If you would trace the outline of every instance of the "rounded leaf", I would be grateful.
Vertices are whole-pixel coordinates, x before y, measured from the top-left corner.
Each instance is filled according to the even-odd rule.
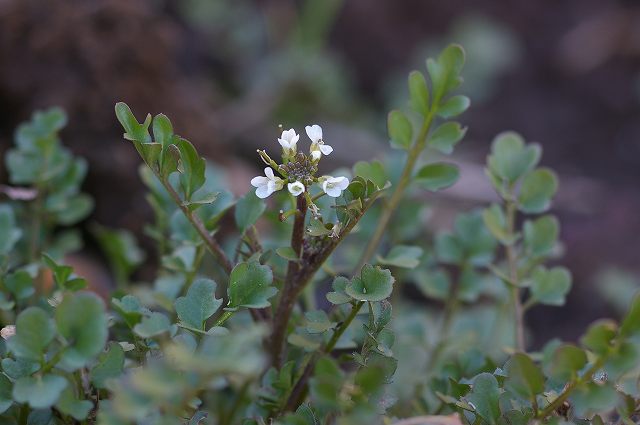
[[[451,186],[459,179],[459,170],[457,166],[453,164],[441,162],[426,165],[419,170],[415,178],[417,183],[424,188],[430,191],[437,191]]]
[[[203,329],[204,322],[216,312],[222,304],[222,300],[215,298],[216,283],[210,279],[201,278],[194,281],[188,289],[186,296],[177,298],[174,304],[179,319],[186,324],[196,329]]]
[[[56,321],[60,334],[71,344],[64,350],[61,361],[68,369],[75,370],[85,366],[104,349],[108,335],[107,322],[104,303],[95,293],[79,292],[74,294],[67,294],[56,310]]]
[[[16,357],[29,360],[40,361],[46,348],[53,339],[55,335],[55,327],[53,321],[45,311],[38,307],[29,307],[20,313],[16,321],[16,334],[7,341],[8,349],[14,353]]]
[[[540,213],[545,211],[550,207],[551,199],[555,194],[558,188],[557,178],[554,172],[545,168],[540,168],[527,175],[523,180],[518,199],[519,209],[526,213]]]
[[[407,150],[411,147],[413,131],[411,123],[401,111],[397,110],[394,110],[389,113],[387,122],[388,126],[388,132],[391,142],[392,147]]]
[[[226,310],[234,310],[240,307],[253,308],[264,308],[270,306],[269,299],[277,293],[277,289],[272,286],[273,276],[271,268],[265,265],[261,265],[255,261],[239,263],[231,272],[228,291],[229,301]]]
[[[512,183],[534,168],[540,159],[541,151],[540,147],[535,144],[530,144],[525,147],[525,142],[521,135],[514,132],[503,132],[497,136],[492,143],[491,154],[488,159],[488,165],[491,172],[500,178],[508,182]]]
[[[394,279],[389,270],[376,267],[367,264],[362,267],[360,275],[353,278],[345,288],[346,294],[358,301],[367,301],[374,302],[381,301],[387,298],[391,295],[393,287]]]
[[[48,374],[44,376],[24,377],[17,380],[14,385],[13,390],[13,399],[19,403],[28,403],[31,408],[38,409],[47,408],[53,406],[59,399],[63,390],[67,387],[68,383],[66,379],[61,376]]]

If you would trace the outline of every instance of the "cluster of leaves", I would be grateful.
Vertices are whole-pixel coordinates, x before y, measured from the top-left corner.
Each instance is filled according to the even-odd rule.
[[[125,103],[116,104],[116,116],[144,163],[139,170],[155,217],[144,232],[156,242],[156,272],[148,282],[131,282],[146,256],[130,232],[90,224],[91,233],[107,259],[117,285],[107,302],[86,289],[90,282],[75,275],[66,255],[82,246],[79,234],[65,229],[86,217],[93,202],[79,190],[87,167],[60,145],[57,134],[67,120],[58,109],[38,113],[16,132],[16,146],[6,157],[12,186],[1,187],[8,200],[0,205],[0,318],[3,326],[0,342],[0,422],[10,424],[97,423],[107,425],[144,424],[288,424],[418,423],[419,415],[445,415],[453,423],[490,424],[635,422],[638,416],[640,300],[636,300],[620,326],[608,319],[594,323],[576,345],[551,340],[541,352],[527,352],[525,313],[539,304],[562,306],[572,281],[567,269],[544,265],[560,255],[558,219],[546,213],[559,184],[552,170],[538,167],[542,149],[511,132],[497,135],[487,162],[487,175],[501,202],[456,216],[452,230],[432,235],[417,224],[427,214],[423,191],[434,192],[453,185],[461,173],[456,165],[438,158],[452,153],[467,130],[451,119],[468,109],[469,99],[459,94],[464,51],[454,44],[409,77],[410,109],[392,111],[388,117],[389,143],[403,155],[354,164],[352,181],[339,198],[328,200],[321,192],[309,194],[314,206],[281,190],[268,206],[251,191],[237,200],[226,189],[224,173],[208,164],[189,141],[175,134],[170,120],[161,114],[138,121]],[[416,291],[424,297],[444,306],[410,301]],[[519,214],[547,214],[520,221]]]

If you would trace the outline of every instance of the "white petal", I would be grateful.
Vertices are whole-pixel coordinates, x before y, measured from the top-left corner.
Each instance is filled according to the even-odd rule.
[[[285,149],[289,149],[290,147],[290,145],[288,141],[284,139],[279,138],[278,141],[282,148]]]
[[[329,145],[321,144],[319,144],[319,148],[323,155],[328,155],[333,152],[333,148]]]
[[[322,140],[323,136],[322,128],[318,125],[313,125],[311,126],[306,126],[305,129],[308,136],[310,140],[317,143],[318,141]]]
[[[255,193],[257,197],[262,199],[266,198],[272,194],[274,192],[267,186],[269,185],[264,185],[259,187],[258,187],[255,192]]]
[[[293,145],[299,138],[299,134],[298,136],[293,128],[292,129],[286,130],[282,132],[281,139],[286,140],[290,146],[293,141]]]
[[[268,180],[268,178],[263,176],[256,176],[258,177],[254,177],[251,181],[251,185],[257,188],[258,187],[262,186],[267,184]]]
[[[264,172],[266,176],[269,180],[274,180],[275,178],[273,170],[269,167],[266,167],[264,170]]]
[[[297,181],[298,182],[290,183],[288,185],[288,189],[291,194],[295,196],[299,196],[301,194],[305,191],[305,187],[302,183]]]
[[[336,198],[340,196],[342,192],[342,190],[335,186],[334,186],[328,182],[325,181],[323,184],[323,189],[324,191],[328,196]]]
[[[336,179],[340,181],[336,182],[336,186],[342,190],[346,190],[349,185],[349,179],[348,179],[345,177],[339,177]]]
[[[311,152],[311,156],[313,160],[319,160],[321,156],[322,155],[320,151],[316,150],[315,150]]]

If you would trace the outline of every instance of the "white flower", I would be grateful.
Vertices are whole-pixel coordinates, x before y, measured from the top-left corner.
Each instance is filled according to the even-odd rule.
[[[329,145],[325,145],[323,139],[323,133],[322,128],[318,125],[314,124],[314,125],[305,127],[306,132],[308,136],[312,142],[310,150],[311,155],[314,160],[319,160],[322,155],[328,155],[333,152],[333,148]]]
[[[284,130],[280,138],[278,138],[278,141],[282,147],[286,154],[293,155],[295,154],[296,150],[297,141],[299,140],[299,136],[293,128],[288,130]]]
[[[338,177],[326,176],[322,178],[322,184],[321,182],[322,189],[328,196],[336,198],[341,196],[342,192],[349,186],[349,180],[345,177],[342,176]]]
[[[305,191],[305,186],[300,181],[296,181],[296,182],[288,184],[288,189],[291,194],[297,197]]]
[[[8,340],[8,339],[16,334],[16,329],[15,325],[8,325],[0,329],[0,335],[3,339]]]
[[[254,177],[251,181],[252,186],[256,187],[255,195],[262,199],[263,199],[269,196],[276,191],[282,189],[283,185],[283,180],[280,178],[275,176],[273,171],[270,167],[266,167],[264,170],[266,177],[262,176]]]

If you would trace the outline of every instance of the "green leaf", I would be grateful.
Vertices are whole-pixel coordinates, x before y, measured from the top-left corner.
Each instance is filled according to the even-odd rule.
[[[19,358],[36,361],[40,361],[46,348],[53,339],[55,335],[55,327],[53,322],[47,313],[39,307],[29,307],[19,314],[16,321],[16,334],[7,341],[8,348]]]
[[[13,403],[12,392],[12,384],[10,380],[4,375],[0,373],[0,414],[4,413]]]
[[[474,378],[471,394],[467,395],[469,402],[473,404],[475,412],[485,421],[491,425],[496,425],[501,414],[499,405],[500,391],[496,378],[492,375],[488,373],[482,373]]]
[[[135,237],[130,231],[123,229],[111,229],[101,225],[93,224],[91,229],[108,260],[111,267],[119,279],[127,279],[131,274],[145,259],[145,253],[139,246]]]
[[[432,298],[440,300],[444,300],[448,298],[450,293],[450,282],[449,277],[442,269],[438,269],[432,272],[429,272],[421,276],[421,278],[416,281],[417,288],[428,298]]]
[[[462,128],[458,122],[445,122],[435,129],[428,139],[428,145],[433,148],[447,155],[452,153],[455,145],[463,138],[467,130],[466,128]]]
[[[96,294],[88,292],[79,292],[74,294],[67,293],[57,309],[55,316],[59,332],[69,343],[62,355],[61,362],[67,369],[75,370],[84,367],[103,350],[108,336],[107,321],[104,303]]]
[[[0,255],[5,255],[11,252],[17,241],[21,238],[22,232],[16,225],[14,213],[9,205],[0,205]]]
[[[300,260],[300,258],[299,257],[291,247],[282,247],[276,249],[276,253],[281,257],[289,261],[292,261],[296,262]]]
[[[421,255],[422,257],[423,252],[422,248],[415,246],[395,245],[390,251],[385,258],[378,257],[378,262],[384,265],[413,269],[419,265]]]
[[[259,217],[262,215],[266,208],[265,202],[261,199],[257,197],[253,191],[249,191],[238,201],[235,207],[235,221],[240,231],[244,233],[248,228],[255,224]]]
[[[65,414],[70,416],[79,421],[85,420],[93,407],[93,403],[87,400],[78,400],[75,396],[73,389],[71,387],[67,387],[62,393],[59,400],[56,404],[56,408]]]
[[[28,403],[31,408],[38,409],[52,407],[59,399],[64,389],[67,387],[68,383],[66,379],[60,376],[48,374],[49,375],[30,377],[22,377],[15,382],[13,389],[13,399],[19,403]]]
[[[353,278],[345,288],[345,293],[357,301],[368,301],[372,302],[381,301],[387,298],[391,295],[393,287],[394,279],[389,270],[376,267],[367,264],[362,267],[360,275]]]
[[[107,351],[100,354],[96,365],[91,369],[90,376],[91,381],[95,387],[101,389],[106,388],[106,384],[107,380],[118,377],[122,374],[124,367],[125,355],[121,345],[116,342],[111,342]]]
[[[332,233],[332,229],[331,224],[326,225],[319,219],[311,218],[309,222],[309,226],[307,229],[307,233],[312,236],[317,237],[322,236],[326,236]]]
[[[532,275],[531,292],[533,300],[540,303],[548,305],[560,306],[564,304],[566,295],[569,291],[571,287],[571,274],[565,267],[555,267],[549,270],[543,266],[539,266],[533,271]]]
[[[157,114],[153,119],[153,131],[154,141],[160,144],[164,148],[171,144],[173,140],[173,128],[172,124],[167,116],[163,114]]]
[[[460,74],[465,61],[465,53],[461,46],[453,44],[445,48],[436,60],[430,59],[427,60],[427,68],[432,84],[434,95],[434,105],[439,105],[442,98],[445,94],[457,88],[462,82]]]
[[[217,192],[207,193],[200,189],[194,196],[190,201],[186,201],[181,204],[185,206],[192,212],[201,207],[205,205],[211,204],[217,200],[219,193]]]
[[[334,280],[332,284],[333,292],[327,293],[326,297],[329,302],[335,305],[339,305],[347,303],[351,301],[351,297],[346,294],[346,288],[349,283],[348,279],[342,276],[337,276]]]
[[[18,379],[22,377],[31,375],[40,369],[39,363],[21,358],[14,359],[10,358],[1,359],[2,369],[7,376],[14,380]]]
[[[329,330],[334,328],[336,326],[336,322],[332,322],[329,318],[326,312],[322,310],[315,310],[313,311],[309,311],[305,313],[306,325],[306,331],[312,334],[324,333]]]
[[[155,337],[171,330],[171,324],[168,317],[161,313],[153,312],[144,316],[141,322],[134,326],[133,331],[139,336],[146,339]]]
[[[222,304],[222,300],[215,298],[216,283],[209,279],[201,278],[194,281],[188,289],[186,296],[177,298],[175,302],[175,309],[179,319],[186,324],[196,329],[204,329],[204,322],[218,310]]]
[[[418,172],[415,177],[417,183],[424,188],[430,191],[437,191],[451,186],[459,179],[459,170],[457,166],[453,164],[441,162],[424,165]]]
[[[128,105],[122,102],[118,102],[115,106],[115,113],[120,123],[125,130],[124,138],[131,141],[136,141],[140,143],[151,143],[151,138],[148,130],[151,123],[151,116],[149,113],[147,116],[144,123],[140,124],[131,111]]]
[[[316,363],[313,378],[310,379],[310,390],[311,398],[318,408],[323,408],[332,409],[337,407],[342,387],[345,379],[344,374],[336,362],[337,361],[325,356],[320,358]]]
[[[229,301],[226,310],[234,311],[240,307],[251,308],[263,308],[271,306],[268,300],[277,293],[277,289],[272,286],[273,276],[271,268],[265,265],[261,265],[254,260],[249,262],[242,262],[235,266],[231,273],[228,291]]]
[[[17,300],[28,298],[36,292],[33,283],[33,279],[29,273],[25,270],[19,270],[6,276],[4,282],[5,286],[13,295]]]
[[[585,352],[577,346],[569,344],[564,344],[557,348],[552,355],[545,371],[547,375],[559,381],[564,382],[570,381],[576,377],[578,372],[587,364],[587,357]]]
[[[600,384],[593,382],[589,382],[576,388],[570,396],[569,401],[578,417],[586,417],[591,413],[608,411],[614,407],[620,398],[617,392],[611,383]]]
[[[185,200],[190,201],[192,196],[205,182],[205,172],[206,164],[204,158],[200,157],[194,147],[188,140],[180,138],[176,143],[180,154],[180,162],[178,170],[181,172],[180,181],[185,194]]]
[[[148,310],[142,307],[139,300],[134,295],[126,295],[119,300],[115,298],[112,299],[112,303],[115,308],[115,311],[120,314],[129,327],[132,327],[140,321],[144,313],[148,313]]]
[[[504,367],[508,377],[507,377],[504,385],[506,389],[523,398],[528,400],[532,400],[536,396],[544,391],[544,376],[538,367],[531,359],[528,355],[521,353],[515,353]]]
[[[413,133],[411,122],[407,118],[400,110],[393,110],[388,115],[387,126],[388,124],[388,133],[391,140],[391,146],[395,148],[408,150],[411,146]]]
[[[451,264],[459,264],[463,261],[465,253],[464,252],[464,248],[460,240],[454,235],[448,232],[441,232],[436,236],[435,247],[435,251],[438,258],[441,262]]]
[[[640,332],[640,295],[637,295],[633,300],[629,311],[623,320],[620,327],[620,337],[627,337],[634,336]]]
[[[640,351],[635,342],[623,341],[610,353],[603,368],[606,372],[610,380],[617,382],[621,376],[633,369],[637,366],[640,355]]]
[[[470,105],[470,99],[466,96],[458,95],[450,98],[441,105],[438,110],[438,115],[446,119],[454,117],[460,115],[468,109]]]
[[[43,253],[42,255],[44,263],[50,268],[53,273],[55,282],[60,289],[74,291],[85,288],[87,284],[85,280],[73,274],[73,268],[67,265],[59,264],[51,257],[47,254]]]
[[[524,242],[525,249],[532,255],[536,257],[547,256],[551,254],[556,245],[559,232],[559,221],[554,216],[546,215],[533,221],[529,220],[525,221],[523,226]]]
[[[526,213],[540,213],[545,211],[550,207],[551,199],[555,194],[558,188],[557,178],[554,172],[545,168],[540,168],[525,176],[520,191],[518,199],[519,209]]]
[[[617,334],[618,326],[613,320],[598,320],[590,325],[586,332],[580,340],[581,344],[596,354],[600,356],[606,355],[612,347],[612,343]]]
[[[421,115],[426,116],[429,111],[429,92],[425,77],[420,71],[412,71],[409,75],[408,81],[411,104],[412,108]]]
[[[379,188],[383,188],[389,179],[384,167],[384,165],[379,161],[375,160],[370,162],[360,161],[356,162],[353,168],[354,174],[355,176],[359,176],[365,179],[371,181]]]
[[[501,206],[495,203],[483,211],[483,220],[485,225],[492,235],[504,245],[509,245],[514,242],[514,238],[508,234],[506,219],[504,212]]]
[[[510,183],[514,182],[534,168],[540,159],[541,151],[540,147],[536,144],[530,144],[525,147],[525,142],[521,135],[514,132],[503,132],[497,136],[492,143],[491,154],[488,159],[488,165],[490,170],[498,177]]]

